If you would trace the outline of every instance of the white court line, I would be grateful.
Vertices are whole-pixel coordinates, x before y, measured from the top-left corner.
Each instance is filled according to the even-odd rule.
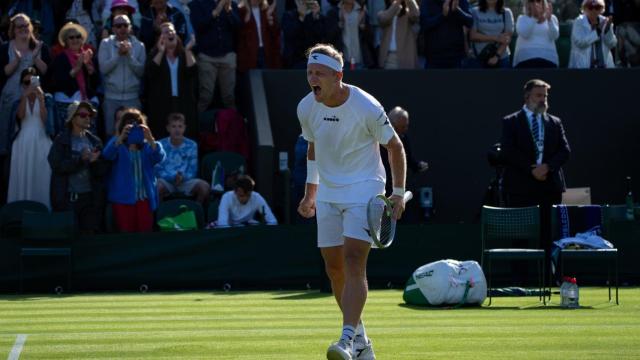
[[[15,342],[10,354],[9,355],[8,360],[18,360],[23,347],[25,342],[26,342],[27,336],[26,334],[18,334]]]

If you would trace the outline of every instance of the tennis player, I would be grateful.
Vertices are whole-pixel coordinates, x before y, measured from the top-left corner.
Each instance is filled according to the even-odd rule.
[[[383,108],[374,97],[357,87],[343,82],[343,57],[332,45],[318,44],[308,49],[307,79],[312,91],[300,101],[297,111],[304,138],[309,142],[307,157],[307,180],[304,197],[299,204],[298,213],[307,218],[317,216],[318,231],[317,240],[333,290],[334,295],[343,315],[343,328],[339,341],[328,347],[327,359],[375,359],[371,340],[367,337],[361,317],[367,296],[366,264],[372,241],[369,232],[365,207],[372,196],[384,193],[386,177],[380,156],[379,143],[388,149],[393,183],[393,192],[390,198],[394,205],[394,217],[399,220],[404,210],[404,203],[406,164],[404,148],[398,136],[391,125]]]

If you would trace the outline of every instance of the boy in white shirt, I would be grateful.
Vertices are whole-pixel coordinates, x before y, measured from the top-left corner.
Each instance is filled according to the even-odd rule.
[[[317,214],[318,230],[318,243],[335,297],[343,313],[343,330],[339,341],[331,345],[327,352],[327,359],[351,359],[370,360],[375,358],[371,343],[367,337],[361,318],[367,295],[366,264],[372,240],[369,234],[366,216],[366,204],[371,197],[384,193],[386,177],[380,156],[379,144],[383,145],[388,151],[393,183],[393,192],[390,199],[394,204],[394,218],[399,219],[404,211],[404,202],[406,163],[403,145],[390,123],[384,110],[377,100],[359,88],[342,82],[344,62],[340,53],[330,45],[318,44],[308,50],[307,79],[312,91],[298,104],[298,115],[304,138],[309,142],[307,156],[307,180],[304,197],[297,210],[303,216],[309,218]]]
[[[277,225],[277,220],[271,210],[266,201],[258,192],[254,191],[255,183],[253,179],[247,175],[240,175],[237,180],[234,186],[234,190],[226,192],[222,197],[220,202],[216,226],[221,227],[251,225],[255,225],[262,222],[255,217],[262,218],[267,225]]]

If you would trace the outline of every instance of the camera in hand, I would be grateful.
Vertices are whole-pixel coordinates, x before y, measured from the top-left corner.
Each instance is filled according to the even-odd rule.
[[[144,132],[142,128],[139,124],[134,124],[132,128],[130,130],[127,137],[127,145],[142,145],[144,142]]]
[[[32,86],[36,87],[40,86],[40,77],[38,76],[31,76],[30,83]]]

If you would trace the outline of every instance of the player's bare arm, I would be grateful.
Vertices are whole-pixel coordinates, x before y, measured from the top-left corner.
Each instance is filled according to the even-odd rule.
[[[317,168],[311,170],[311,167],[315,167],[315,148],[313,142],[309,142],[307,152],[308,170],[307,168],[308,176],[305,188],[305,194],[298,207],[298,213],[305,218],[310,218],[315,216],[315,210],[316,196],[318,185],[317,181],[313,179],[317,174]],[[310,161],[312,165],[310,167]],[[314,170],[316,174],[313,174]]]
[[[394,191],[390,197],[390,199],[393,203],[394,215],[395,220],[400,219],[405,209],[405,204],[403,200],[406,178],[406,157],[403,145],[397,134],[394,134],[387,144],[382,145],[387,149],[389,160]]]

